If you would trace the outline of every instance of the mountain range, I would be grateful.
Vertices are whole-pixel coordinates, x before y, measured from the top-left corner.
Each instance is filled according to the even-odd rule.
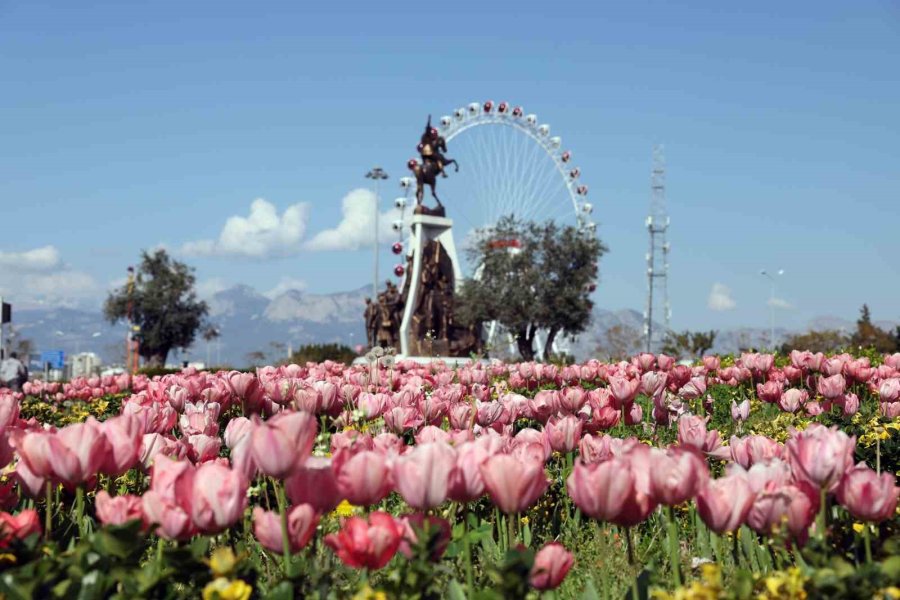
[[[367,286],[349,291],[330,294],[315,294],[291,289],[271,298],[246,285],[237,285],[214,294],[209,300],[209,319],[220,332],[220,338],[208,342],[199,338],[189,350],[170,354],[169,362],[195,361],[211,364],[241,366],[258,360],[261,353],[267,363],[275,363],[302,344],[337,342],[353,347],[366,342],[362,318],[364,299],[372,290]],[[62,350],[69,354],[85,351],[97,352],[105,364],[124,363],[126,328],[124,323],[110,325],[99,312],[69,308],[31,308],[14,312],[14,335],[32,341],[35,350]],[[591,357],[609,330],[617,325],[637,334],[643,331],[643,314],[632,309],[611,310],[595,308],[591,327],[568,344],[569,349],[579,360]],[[719,331],[713,351],[732,352],[742,347],[763,345],[768,338],[768,328],[744,328]],[[855,322],[830,316],[823,316],[812,320],[806,329],[842,329],[851,333],[855,328]],[[792,332],[785,329],[775,329],[779,339]],[[878,323],[882,327],[893,329],[894,323]],[[252,353],[258,354],[253,360],[248,356]]]

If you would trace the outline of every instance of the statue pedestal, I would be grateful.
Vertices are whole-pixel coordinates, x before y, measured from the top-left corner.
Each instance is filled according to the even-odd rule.
[[[404,309],[399,333],[401,354],[405,356],[428,355],[437,355],[448,356],[449,346],[447,339],[422,340],[418,334],[421,314],[416,314],[423,302],[434,302],[434,289],[427,284],[439,274],[443,285],[449,285],[452,300],[452,293],[458,290],[462,280],[462,274],[456,252],[452,231],[452,220],[444,217],[421,214],[414,214],[411,221],[410,249],[407,257],[409,264],[403,285],[404,299]],[[434,255],[425,256],[426,249],[431,249]],[[432,295],[428,298],[424,298],[428,294]]]

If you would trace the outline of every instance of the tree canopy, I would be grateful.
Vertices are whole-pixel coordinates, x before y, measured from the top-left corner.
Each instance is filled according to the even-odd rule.
[[[870,310],[866,303],[860,308],[860,316],[857,322],[857,330],[850,338],[850,343],[859,348],[873,349],[878,352],[883,353],[891,353],[900,350],[900,327],[897,327],[893,334],[879,327],[872,322],[871,317]]]
[[[539,223],[522,221],[512,217],[504,217],[492,228],[478,231],[467,251],[469,261],[476,266],[476,276],[465,281],[456,301],[457,320],[467,324],[497,321],[514,335],[520,355],[525,360],[535,359],[534,341],[538,331],[546,331],[548,335],[544,350],[545,360],[552,354],[553,341],[559,333],[576,334],[585,330],[589,324],[593,305],[590,296],[598,276],[598,260],[607,249],[593,234],[587,234],[572,226],[560,226],[554,222]]]
[[[141,263],[136,272],[133,289],[130,294],[128,283],[111,292],[104,305],[104,315],[112,324],[128,318],[130,309],[131,321],[138,327],[139,353],[151,367],[164,365],[168,354],[173,348],[186,348],[192,344],[198,331],[203,327],[208,308],[206,303],[198,299],[194,288],[195,282],[194,270],[187,265],[171,258],[165,250],[159,249],[152,253],[142,250]]]
[[[679,358],[683,358],[687,356],[694,358],[700,358],[713,347],[718,332],[714,330],[706,332],[699,331],[697,332],[686,331],[680,332],[669,331],[666,335],[663,341],[662,352],[669,355]]]

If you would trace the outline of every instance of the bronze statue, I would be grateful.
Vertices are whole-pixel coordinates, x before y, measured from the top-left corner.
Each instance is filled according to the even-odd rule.
[[[374,347],[376,338],[377,307],[372,303],[372,299],[366,296],[365,301],[364,319],[367,337],[367,345],[370,347]]]
[[[424,186],[429,185],[432,195],[439,207],[443,206],[435,191],[437,175],[447,176],[444,170],[445,165],[453,164],[458,173],[459,166],[456,160],[448,158],[442,153],[447,150],[446,141],[431,124],[431,116],[429,115],[425,130],[421,137],[418,149],[423,163],[419,164],[414,158],[408,162],[408,166],[415,176],[417,185],[416,192],[417,205],[421,205],[424,197]]]

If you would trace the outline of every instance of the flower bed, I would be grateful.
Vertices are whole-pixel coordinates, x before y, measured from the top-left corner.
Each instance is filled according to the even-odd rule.
[[[21,395],[0,391],[0,456],[5,467],[1,482],[0,592],[9,598],[292,598],[522,598],[543,595],[568,598],[711,598],[900,597],[896,471],[900,465],[900,355],[866,358],[793,352],[790,356],[705,357],[697,366],[677,365],[666,355],[643,354],[620,364],[589,363],[563,367],[534,363],[470,365],[461,368],[400,362],[349,367],[331,362],[261,368],[255,373],[187,371],[159,377],[92,378],[61,385],[30,382]]]

